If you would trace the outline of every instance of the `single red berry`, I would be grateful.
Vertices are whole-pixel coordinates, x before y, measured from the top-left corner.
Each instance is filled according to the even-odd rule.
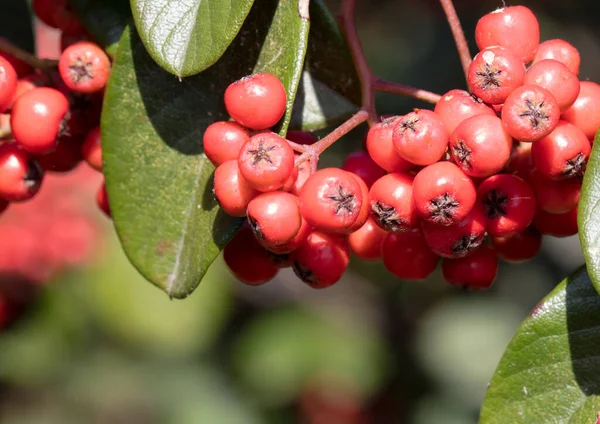
[[[333,232],[346,232],[354,223],[360,215],[362,204],[368,200],[362,198],[361,187],[356,177],[351,173],[335,168],[327,168],[318,171],[310,176],[300,191],[300,210],[303,216],[309,224],[319,230]]]
[[[28,153],[22,150],[15,143],[5,143],[0,146],[0,197],[11,202],[17,202],[29,200],[36,195],[40,188],[44,175],[43,171],[36,160],[31,157]]]
[[[23,149],[33,153],[44,153],[50,151],[56,147],[57,141],[65,122],[65,118],[69,111],[69,103],[67,99],[60,91],[45,87],[38,87],[20,96],[13,105],[11,117],[11,128],[16,141]]]
[[[371,212],[371,205],[369,199],[369,189],[366,184],[361,178],[356,175],[351,173],[354,178],[360,187],[361,193],[361,197],[362,201],[359,213],[355,221],[344,233],[349,234],[359,229],[363,226],[370,216]]]
[[[496,116],[495,111],[484,103],[481,99],[463,90],[459,90],[455,89],[450,91],[441,97],[434,109],[434,113],[440,117],[446,128],[448,135],[452,134],[458,125],[466,119],[476,115],[485,114],[485,115]]]
[[[584,132],[585,135],[592,141],[600,127],[600,85],[590,81],[580,81],[580,92],[575,102],[566,110],[561,114],[563,119],[575,125]]]
[[[299,194],[306,181],[307,181],[311,174],[311,165],[310,161],[305,161],[296,167],[297,175],[294,180],[294,183],[287,191],[299,197]]]
[[[577,218],[577,208],[562,214],[551,214],[540,209],[537,210],[533,223],[533,226],[542,234],[557,237],[566,237],[574,235],[578,233]]]
[[[287,140],[274,133],[260,133],[250,138],[242,147],[238,156],[238,160],[240,171],[246,180],[256,189],[263,192],[272,191],[281,188],[287,181],[294,172],[294,165],[295,155]]]
[[[537,53],[533,62],[535,64],[543,60],[550,59],[563,63],[576,77],[579,73],[580,63],[580,55],[578,50],[572,45],[566,41],[561,39],[552,39],[540,43]]]
[[[334,284],[340,280],[348,266],[350,253],[348,244],[345,238],[319,231],[313,231],[299,248],[292,253],[293,263],[292,267],[296,275],[304,282],[311,287],[317,289],[325,288]]]
[[[487,219],[486,229],[491,236],[505,236],[523,231],[530,225],[536,212],[536,200],[534,191],[527,182],[515,175],[509,174],[500,174],[487,178],[477,189],[478,202],[483,206]]]
[[[388,233],[383,242],[381,252],[383,263],[386,269],[393,275],[401,279],[417,281],[425,280],[435,269],[440,258],[430,250],[420,229],[416,228],[405,233]]]
[[[439,162],[423,168],[415,177],[413,183],[413,200],[418,213],[425,220],[440,225],[451,225],[464,219],[470,212],[476,202],[476,191],[472,180],[455,164],[448,162]]]
[[[542,240],[541,234],[534,227],[530,227],[522,232],[506,237],[491,237],[490,239],[498,257],[510,263],[519,263],[527,261],[535,257],[541,248]]]
[[[37,76],[38,75],[33,75],[28,77],[22,78],[17,81],[17,85],[15,93],[13,97],[13,100],[10,107],[12,107],[17,98],[18,98],[23,94],[30,91],[35,88],[41,85]]]
[[[37,160],[44,171],[50,171],[60,173],[70,172],[78,166],[83,159],[82,152],[82,140],[77,137],[60,137],[54,150],[48,153],[42,154],[37,156]]]
[[[223,255],[225,262],[232,273],[237,279],[246,284],[256,286],[263,284],[273,279],[277,274],[279,269],[273,262],[269,254],[258,242],[249,228],[243,227],[224,248]]]
[[[299,174],[299,167],[294,167],[290,176],[283,185],[280,190],[287,192],[292,192],[296,184]]]
[[[227,214],[236,217],[241,217],[245,216],[248,205],[252,199],[259,194],[245,179],[241,174],[236,160],[232,160],[224,163],[217,167],[214,174],[214,191],[220,205]]]
[[[574,125],[564,121],[560,121],[555,130],[550,134],[532,145],[532,159],[534,165],[540,173],[548,178],[556,180],[565,179],[577,176],[581,177],[584,173],[591,150],[591,145],[588,139],[582,131]]]
[[[87,94],[98,92],[103,90],[107,83],[111,67],[110,60],[106,53],[97,45],[91,42],[86,41],[82,41],[72,45],[62,52],[59,62],[59,71],[62,78],[67,87],[74,91]]]
[[[351,250],[359,259],[366,261],[375,261],[381,258],[382,243],[387,234],[387,232],[378,226],[372,218],[369,218],[362,227],[348,236],[348,242]]]
[[[109,203],[108,198],[105,182],[104,181],[99,188],[96,194],[96,201],[98,206],[108,217],[112,217],[111,211]]]
[[[267,250],[276,255],[285,255],[290,253],[298,249],[304,242],[307,238],[309,234],[313,231],[313,228],[307,223],[305,219],[301,217],[301,224],[300,228],[295,236],[290,240],[285,243],[277,245],[267,247]],[[288,266],[291,266],[291,261],[290,261]]]
[[[288,131],[286,135],[286,139],[295,143],[303,145],[312,145],[317,141],[315,136],[313,133],[304,131]]]
[[[17,90],[17,85],[18,77],[16,72],[10,62],[0,55],[0,113],[6,111],[12,103]]]
[[[433,112],[429,110],[419,109],[415,109],[415,111],[408,114],[396,121],[393,132],[393,143],[395,148],[402,158],[414,164],[425,166],[439,161],[447,150],[449,135],[442,120]]]
[[[366,151],[362,151],[351,152],[346,158],[342,166],[343,170],[350,172],[356,175],[364,181],[368,188],[372,186],[374,182],[386,174],[386,171],[377,165]]]
[[[531,10],[523,6],[512,6],[496,10],[485,15],[479,20],[476,26],[475,34],[477,46],[481,50],[491,46],[501,46],[511,50],[519,57],[522,62],[527,64],[533,60],[539,45],[540,37],[540,30],[538,20]]]
[[[530,181],[535,192],[537,200],[537,204],[539,208],[549,213],[558,214],[565,213],[577,207],[580,197],[582,185],[581,179],[576,177],[558,181],[548,179],[537,171],[533,171]]]
[[[487,47],[475,56],[469,68],[467,78],[469,89],[476,96],[480,98],[485,102],[493,105],[502,104],[513,90],[522,85],[525,77],[525,68],[520,57],[511,51],[502,47],[497,46],[495,47]]]
[[[513,145],[512,138],[505,129],[500,118],[487,115],[477,115],[463,121],[456,129],[451,136],[449,146],[452,157],[456,164],[468,175],[474,177],[488,177],[500,171],[508,163]]]
[[[509,134],[514,138],[523,142],[534,142],[550,134],[556,127],[560,118],[560,108],[554,96],[547,90],[537,85],[529,84],[531,85],[525,85],[514,90],[505,101],[501,114],[504,127]]]
[[[422,232],[428,245],[432,252],[442,257],[455,258],[465,257],[482,244],[486,231],[486,216],[483,210],[479,205],[475,205],[467,217],[453,225],[447,226],[438,225],[425,221],[422,224]]]
[[[85,29],[79,21],[75,13],[72,9],[68,0],[32,0],[32,6],[33,10],[37,17],[47,25],[58,29],[67,34],[74,35],[85,34]]]
[[[402,172],[411,169],[414,165],[402,158],[396,150],[393,144],[393,131],[395,123],[398,117],[393,117],[384,120],[380,123],[373,125],[368,131],[366,139],[366,148],[373,161],[387,172]]]
[[[258,73],[243,78],[229,85],[225,92],[225,106],[229,114],[235,121],[248,128],[256,130],[260,130],[269,128],[275,125],[281,118],[285,112],[286,104],[286,92],[284,87],[280,80],[274,75],[265,73]]]
[[[17,58],[11,54],[0,50],[0,56],[10,63],[20,79],[34,73],[34,68],[30,65],[23,61]],[[14,47],[14,44],[9,40],[3,37],[0,37],[0,41]]]
[[[505,169],[506,173],[514,174],[527,181],[529,180],[531,173],[534,169],[531,152],[532,143],[522,143],[517,142],[513,146],[510,159]]]
[[[250,138],[247,130],[236,122],[224,121],[220,121],[209,125],[205,131],[203,137],[204,152],[208,159],[216,166],[217,166],[229,160],[237,159],[240,151],[245,142]]]
[[[442,271],[445,281],[453,285],[465,287],[472,289],[487,289],[492,285],[496,277],[498,269],[498,260],[495,251],[487,245],[482,245],[468,256],[463,258],[455,259],[444,259],[442,262]]]
[[[576,75],[571,72],[564,64],[555,60],[547,59],[538,62],[531,66],[527,72],[524,81],[524,85],[532,84],[541,86],[550,92],[555,98],[562,112],[568,109],[576,100],[580,92],[580,82]]]
[[[281,191],[265,193],[260,194],[249,202],[247,210],[247,219],[254,234],[260,244],[267,248],[271,246],[276,246],[289,242],[297,235],[302,223],[297,197],[291,194]]]
[[[100,127],[96,127],[90,131],[86,137],[81,149],[82,156],[91,167],[101,172],[103,166],[102,161],[102,155],[101,140]]]
[[[369,193],[370,200],[371,214],[374,221],[383,229],[390,232],[403,232],[415,227],[419,221],[419,217],[412,198],[413,184],[414,177],[406,173],[392,173],[382,177],[373,184]]]

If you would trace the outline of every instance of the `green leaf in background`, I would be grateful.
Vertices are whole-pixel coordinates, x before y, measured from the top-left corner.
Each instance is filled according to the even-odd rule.
[[[221,57],[240,29],[254,1],[252,0],[130,0],[136,27],[143,42],[151,56],[162,68],[175,75],[181,77],[193,75],[203,71],[212,65]],[[297,3],[293,0],[285,0],[281,3]],[[268,19],[263,25],[268,25]]]
[[[126,0],[70,0],[70,3],[78,15],[82,23],[96,42],[103,46],[111,57],[114,57],[119,41],[125,29],[130,22],[131,16],[131,11],[129,4]]]
[[[588,162],[584,178],[578,212],[578,221],[579,235],[586,263],[590,277],[595,288],[600,294],[600,142],[600,130],[596,136],[591,155]]]
[[[126,31],[119,45],[105,97],[102,124],[104,170],[115,226],[129,259],[146,278],[175,298],[183,298],[190,294],[199,283],[210,265],[236,231],[241,221],[229,217],[220,210],[212,191],[212,175],[214,168],[203,153],[202,136],[207,126],[216,121],[227,119],[222,95],[230,83],[253,72],[271,72],[281,79],[288,92],[288,109],[279,132],[285,134],[302,67],[308,34],[308,22],[298,17],[296,2],[288,1],[263,0],[254,6],[239,34],[220,60],[208,70],[192,77],[179,80],[159,67],[148,54],[134,29]]]
[[[600,407],[600,297],[592,285],[585,269],[581,269],[556,287],[546,298],[542,300],[524,321],[509,344],[490,384],[481,413],[480,424],[497,424],[596,423]]]

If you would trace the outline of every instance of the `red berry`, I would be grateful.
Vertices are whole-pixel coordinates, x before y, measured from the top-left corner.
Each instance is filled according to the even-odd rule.
[[[540,86],[531,84],[525,85],[514,90],[505,101],[501,114],[504,127],[509,134],[514,138],[523,142],[534,142],[550,134],[555,128],[560,118],[560,109],[556,100],[552,94]]]
[[[478,202],[483,206],[487,219],[486,229],[491,236],[505,236],[522,231],[530,225],[536,212],[536,201],[534,191],[528,183],[515,175],[507,174],[499,174],[486,179],[477,189]]]
[[[105,182],[104,181],[99,188],[96,194],[96,201],[99,208],[109,217],[111,217],[111,211],[109,203],[108,198]]]
[[[99,127],[96,127],[90,131],[86,137],[81,149],[82,156],[91,167],[101,172],[103,166],[102,159],[101,136]]]
[[[243,227],[224,248],[223,253],[223,257],[228,267],[235,277],[242,282],[249,285],[256,286],[266,283],[275,277],[279,269],[273,262],[269,254],[257,241],[249,228]]]
[[[578,50],[572,45],[566,41],[561,39],[552,39],[540,43],[533,64],[546,59],[552,59],[562,63],[576,76],[579,74],[580,62],[580,55]]]
[[[110,72],[110,60],[104,51],[97,45],[91,42],[81,41],[70,46],[62,52],[59,62],[59,71],[62,78],[67,87],[76,92],[88,94],[98,92],[103,90],[107,83]]]
[[[491,46],[501,46],[511,50],[521,59],[523,63],[528,63],[533,60],[539,45],[540,37],[540,30],[538,20],[531,10],[523,6],[513,6],[496,10],[485,15],[479,20],[476,26],[475,34],[477,46],[481,50]]]
[[[222,164],[215,170],[214,179],[214,191],[220,205],[227,214],[236,217],[241,217],[245,216],[248,205],[252,199],[259,194],[245,179],[241,174],[236,160],[231,160]]]
[[[274,246],[270,246],[266,249],[276,255],[285,255],[290,253],[298,249],[304,242],[308,236],[314,229],[307,223],[305,219],[301,217],[301,224],[300,228],[295,236],[290,240],[285,243],[278,245]],[[286,266],[291,266],[291,261],[290,264]]]
[[[393,117],[384,120],[380,123],[374,125],[368,130],[366,141],[366,148],[373,161],[387,172],[402,172],[408,170],[414,166],[414,165],[402,158],[395,149],[392,136],[394,127],[397,117]]]
[[[534,143],[532,147],[532,157],[533,163],[540,173],[548,178],[556,180],[565,179],[577,176],[581,177],[584,173],[591,150],[591,146],[589,141],[583,132],[575,126],[565,121],[560,121],[555,130],[550,134],[544,138]]]
[[[349,154],[346,158],[342,166],[343,170],[350,172],[356,175],[364,181],[368,188],[372,186],[374,182],[386,174],[386,171],[377,165],[366,151],[357,151]]]
[[[294,165],[295,155],[287,140],[274,133],[268,133],[264,132],[253,136],[242,146],[238,156],[238,160],[240,171],[246,180],[256,189],[263,192],[272,191],[280,188],[285,184],[292,174],[294,170]]]
[[[512,138],[504,128],[499,118],[487,115],[476,115],[462,122],[451,135],[449,145],[453,160],[466,174],[475,177],[487,177],[499,172],[508,162],[512,148]]]
[[[28,153],[22,150],[15,143],[5,143],[0,146],[0,197],[11,202],[17,202],[29,200],[39,191],[44,174],[37,161],[32,158]]]
[[[471,211],[469,215],[459,222],[450,226],[441,226],[426,221],[422,223],[422,231],[427,244],[432,252],[442,257],[453,258],[465,257],[482,244],[486,231],[486,217],[481,207],[477,205]]]
[[[245,142],[249,140],[249,134],[247,130],[236,122],[220,121],[209,125],[205,131],[203,138],[204,153],[213,164],[217,166],[229,160],[237,159],[240,151]]]
[[[578,233],[577,218],[577,208],[562,214],[551,214],[540,209],[537,210],[533,223],[534,227],[542,234],[557,237],[566,237],[574,235]]]
[[[580,178],[573,178],[557,181],[546,178],[537,171],[533,171],[530,181],[536,195],[538,207],[546,212],[556,214],[565,213],[577,207],[580,197],[582,185]]]
[[[47,25],[61,30],[65,33],[71,35],[85,34],[85,30],[79,21],[76,15],[69,4],[69,0],[32,0],[32,6],[33,10],[37,17]]]
[[[45,171],[49,171],[61,173],[72,171],[82,160],[82,140],[75,137],[60,137],[55,149],[48,153],[37,156],[40,165]]]
[[[470,255],[466,257],[457,259],[444,259],[442,262],[442,271],[444,279],[450,284],[475,289],[487,289],[492,285],[496,277],[498,268],[498,261],[497,256],[493,249],[486,245],[482,245]]]
[[[403,232],[415,227],[418,223],[419,219],[412,196],[412,188],[414,177],[406,173],[392,173],[382,177],[373,184],[369,193],[371,213],[373,220],[383,229],[390,232]]]
[[[285,112],[286,104],[286,92],[284,87],[280,80],[274,75],[265,73],[260,73],[247,76],[229,85],[225,92],[225,106],[229,114],[235,121],[248,128],[256,130],[260,130],[269,128],[275,125],[281,118]]]
[[[513,90],[522,85],[525,77],[525,68],[521,59],[511,51],[505,48],[496,46],[486,48],[476,55],[469,68],[467,78],[470,91],[485,102],[493,105],[502,104]]]
[[[433,111],[440,117],[446,128],[448,134],[452,134],[458,125],[466,119],[476,115],[483,114],[492,116],[496,116],[494,110],[488,106],[480,99],[463,90],[459,90],[455,89],[450,91],[441,97]]]
[[[351,233],[358,230],[363,226],[370,216],[371,212],[371,205],[369,199],[369,189],[366,184],[361,178],[354,174],[351,174],[355,179],[360,186],[362,203],[358,216],[354,222],[344,233],[350,234]]]
[[[313,231],[296,251],[292,253],[293,263],[292,267],[296,275],[304,282],[311,287],[317,289],[325,288],[334,284],[340,280],[348,266],[350,253],[348,244],[345,238],[319,231]]]
[[[309,224],[319,230],[334,232],[346,232],[354,223],[360,215],[362,204],[368,200],[362,198],[361,187],[356,177],[351,173],[335,168],[327,168],[318,171],[310,176],[300,191],[300,210],[303,216]]]
[[[298,198],[291,194],[281,191],[275,192],[263,193],[251,200],[248,205],[247,211],[248,221],[253,232],[260,244],[266,247],[281,245],[290,241],[298,234],[302,221],[298,204]]]
[[[314,134],[310,132],[302,131],[288,131],[286,135],[286,139],[295,143],[303,145],[311,145],[316,142],[316,138]]]
[[[471,179],[461,171],[459,167],[449,162],[439,162],[423,168],[415,177],[413,184],[413,200],[418,213],[425,220],[440,225],[451,225],[464,219],[470,212],[476,202],[476,192],[475,187]]]
[[[297,175],[295,176],[293,185],[286,190],[295,195],[299,196],[300,191],[311,174],[311,166],[310,161],[305,161],[296,167],[296,171]]]
[[[563,111],[570,107],[576,100],[580,92],[580,83],[576,75],[571,72],[564,64],[555,60],[547,59],[535,63],[528,71],[524,80],[524,84],[533,84],[541,86],[550,92],[555,98],[559,106],[561,111]]]
[[[44,153],[50,151],[56,147],[58,137],[64,124],[64,120],[69,110],[69,103],[67,99],[60,91],[45,87],[38,87],[20,96],[14,103],[11,116],[11,126],[13,134],[17,142],[23,149],[35,153]]]
[[[530,175],[534,168],[531,153],[532,143],[517,143],[514,144],[509,161],[505,169],[506,173],[514,174],[525,180],[529,180]]]
[[[575,125],[582,130],[589,139],[593,140],[600,126],[600,85],[590,81],[581,81],[580,86],[580,93],[573,105],[563,112],[561,118]]]
[[[529,227],[528,229],[508,237],[491,237],[491,242],[499,258],[511,263],[517,263],[524,262],[531,259],[537,255],[541,248],[542,238],[541,234],[534,227]]]
[[[400,156],[407,161],[417,165],[428,165],[439,161],[445,153],[447,148],[449,135],[442,120],[433,112],[429,110],[417,109],[396,121],[393,132],[393,144]]]
[[[34,68],[30,65],[12,55],[12,54],[2,51],[0,51],[0,56],[11,64],[16,73],[19,78],[22,78],[31,74],[34,73]],[[0,39],[2,42],[12,46],[15,46],[11,41],[1,36]]]
[[[6,111],[12,103],[17,90],[17,85],[18,77],[16,72],[10,62],[0,55],[0,113]]]
[[[435,269],[440,258],[432,252],[429,248],[420,229],[417,228],[410,231],[402,233],[388,233],[383,242],[381,251],[383,263],[386,269],[395,276],[402,279],[418,281],[425,280]]]
[[[378,226],[373,219],[369,218],[362,227],[348,236],[348,241],[351,251],[359,258],[365,261],[375,261],[381,258],[381,248],[383,241],[387,234],[387,232]]]
[[[23,78],[18,80],[16,89],[11,106],[12,107],[17,98],[18,98],[23,94],[32,90],[40,85],[38,81],[37,74],[32,76]]]

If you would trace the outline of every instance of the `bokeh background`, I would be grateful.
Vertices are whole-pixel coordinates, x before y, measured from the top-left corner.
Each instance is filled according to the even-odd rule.
[[[342,281],[328,290],[316,291],[304,286],[286,269],[266,286],[250,288],[235,281],[219,258],[192,297],[174,302],[139,276],[122,253],[111,224],[94,206],[95,190],[101,179],[82,164],[73,175],[52,177],[45,187],[48,196],[0,217],[0,264],[17,264],[35,276],[52,275],[40,286],[8,274],[0,276],[0,292],[13,293],[26,305],[19,320],[0,334],[0,422],[4,424],[263,424],[296,423],[319,424],[413,423],[476,424],[487,384],[511,336],[532,307],[562,279],[583,262],[577,238],[546,239],[540,256],[523,265],[502,264],[496,284],[486,292],[467,292],[445,285],[437,272],[425,283],[411,283],[391,277],[380,264],[353,263]],[[440,6],[435,0],[358,0],[358,29],[374,72],[385,78],[441,93],[464,86],[458,57]],[[582,54],[581,78],[600,81],[600,33],[594,19],[600,11],[598,0],[523,0],[539,16],[543,39],[562,37],[575,45]],[[24,0],[1,0],[0,34],[27,48],[34,48]],[[456,5],[474,53],[474,25],[479,16],[501,5],[499,1],[457,0]],[[322,159],[322,165],[340,165],[347,153],[361,148],[365,128],[360,128],[335,145]],[[425,104],[389,95],[377,97],[381,114],[403,114]],[[51,58],[57,35],[41,28],[38,49]],[[47,271],[47,252],[62,257],[61,268]],[[329,1],[333,13],[340,1]]]

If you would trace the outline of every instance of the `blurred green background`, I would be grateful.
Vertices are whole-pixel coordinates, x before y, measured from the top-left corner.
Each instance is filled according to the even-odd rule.
[[[577,238],[546,239],[540,257],[524,265],[502,265],[495,287],[485,292],[465,292],[444,285],[438,272],[427,283],[410,283],[393,278],[378,264],[354,262],[342,281],[328,290],[314,291],[301,283],[286,269],[272,283],[252,289],[233,280],[220,257],[195,293],[185,301],[170,301],[162,292],[145,282],[127,262],[107,221],[97,213],[107,237],[92,266],[65,274],[49,285],[17,324],[0,336],[0,422],[4,424],[197,424],[277,424],[282,423],[339,424],[369,423],[460,424],[476,423],[486,386],[505,347],[521,320],[548,291],[583,262]],[[464,86],[458,57],[441,9],[435,0],[358,1],[358,27],[369,61],[378,76],[441,93]],[[577,46],[582,54],[581,78],[600,81],[600,33],[594,19],[600,11],[598,0],[562,1],[534,0],[521,3],[533,9],[540,21],[543,39],[562,37]],[[0,34],[31,47],[31,37],[16,18],[22,11],[23,0],[2,0],[4,13],[0,13]],[[478,17],[500,5],[499,1],[457,0],[457,8],[474,53],[473,30]],[[346,153],[360,148],[365,128],[361,128],[333,147],[323,159],[323,165],[340,165]],[[383,94],[377,98],[379,113],[404,114],[423,103]],[[332,11],[338,10],[339,2],[330,1]]]

